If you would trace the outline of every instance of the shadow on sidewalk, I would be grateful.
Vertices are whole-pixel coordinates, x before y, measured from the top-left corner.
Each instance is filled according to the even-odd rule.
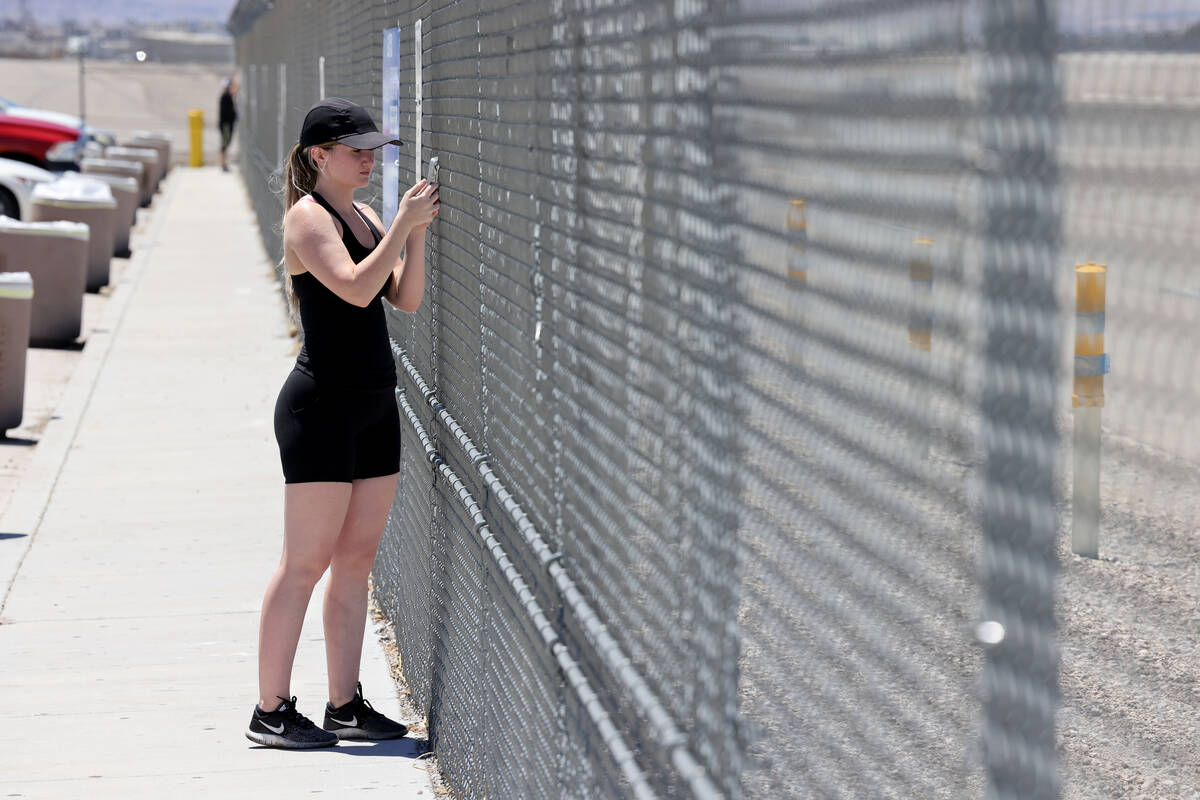
[[[405,739],[377,741],[355,740],[343,741],[333,747],[314,748],[308,751],[314,754],[322,753],[349,756],[394,757],[416,759],[429,752],[428,743],[424,740]],[[282,750],[282,748],[275,748],[252,744],[248,749],[253,750]],[[301,751],[287,750],[286,752],[303,752]]]
[[[83,350],[87,344],[86,340],[81,340],[78,339],[69,341],[36,341],[30,344],[31,348],[47,350],[66,351],[72,351],[79,352]]]
[[[35,440],[19,437],[10,437],[6,435],[0,435],[0,446],[31,446],[37,444],[37,440]]]

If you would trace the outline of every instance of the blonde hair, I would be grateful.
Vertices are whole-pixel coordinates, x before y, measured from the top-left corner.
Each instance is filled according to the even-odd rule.
[[[292,148],[285,161],[284,172],[284,216],[301,199],[312,192],[319,176],[319,171],[312,157],[312,148],[328,149],[333,146],[333,142],[316,145],[301,146],[298,141]],[[298,320],[299,307],[292,283],[292,277],[287,271],[283,259],[280,264],[284,280],[284,289],[290,313],[294,321]]]

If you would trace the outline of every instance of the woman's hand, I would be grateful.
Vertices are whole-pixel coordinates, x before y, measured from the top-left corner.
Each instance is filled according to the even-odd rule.
[[[397,217],[404,219],[404,224],[408,226],[413,230],[419,229],[424,230],[432,221],[437,214],[440,207],[440,203],[438,195],[438,186],[423,179],[405,193],[399,205]]]

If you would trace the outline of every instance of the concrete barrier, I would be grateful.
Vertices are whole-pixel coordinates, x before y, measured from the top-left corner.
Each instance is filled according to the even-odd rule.
[[[140,188],[144,179],[144,174],[146,170],[145,164],[139,161],[131,161],[118,159],[96,158],[86,158],[80,161],[80,169],[83,174],[106,174],[133,178],[139,186],[139,203],[140,201]]]
[[[86,223],[90,230],[86,286],[88,290],[97,290],[108,283],[114,239],[114,226],[117,214],[117,202],[108,186],[100,181],[87,180],[86,176],[72,177],[68,174],[56,181],[38,185],[33,192],[32,221],[38,222],[62,220]]]
[[[86,287],[89,229],[86,224],[66,221],[48,222],[22,222],[0,217],[0,273],[18,269],[30,273],[33,287],[29,336],[29,344],[59,344],[72,341],[80,335],[82,327],[83,297]]]
[[[140,203],[140,184],[135,178],[99,173],[90,173],[85,176],[89,179],[98,180],[108,185],[117,203],[117,213],[114,225],[114,243],[113,256],[127,256],[130,252],[130,231],[136,223],[136,213]]]
[[[165,178],[170,166],[171,135],[167,134],[148,131],[134,131],[126,144],[131,147],[148,148],[155,149],[159,156],[158,182]]]
[[[155,149],[140,147],[108,146],[105,150],[105,158],[141,162],[145,166],[141,186],[141,206],[149,206],[157,187],[158,153]]]
[[[0,431],[6,431],[20,426],[23,416],[26,364],[26,357],[28,346],[33,285],[31,276],[26,272],[0,273]]]

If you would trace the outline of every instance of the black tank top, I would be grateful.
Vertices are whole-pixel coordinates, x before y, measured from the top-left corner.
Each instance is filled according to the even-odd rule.
[[[390,272],[372,301],[365,307],[359,307],[340,298],[309,272],[292,276],[293,290],[298,300],[304,342],[296,362],[296,368],[323,384],[331,384],[337,388],[366,389],[395,387],[396,377],[383,308],[380,302],[391,282]],[[343,242],[354,264],[360,263],[381,241],[382,235],[356,206],[356,211],[366,224],[375,242],[369,249],[360,243],[349,226],[326,200],[314,191],[311,197],[341,223]]]

